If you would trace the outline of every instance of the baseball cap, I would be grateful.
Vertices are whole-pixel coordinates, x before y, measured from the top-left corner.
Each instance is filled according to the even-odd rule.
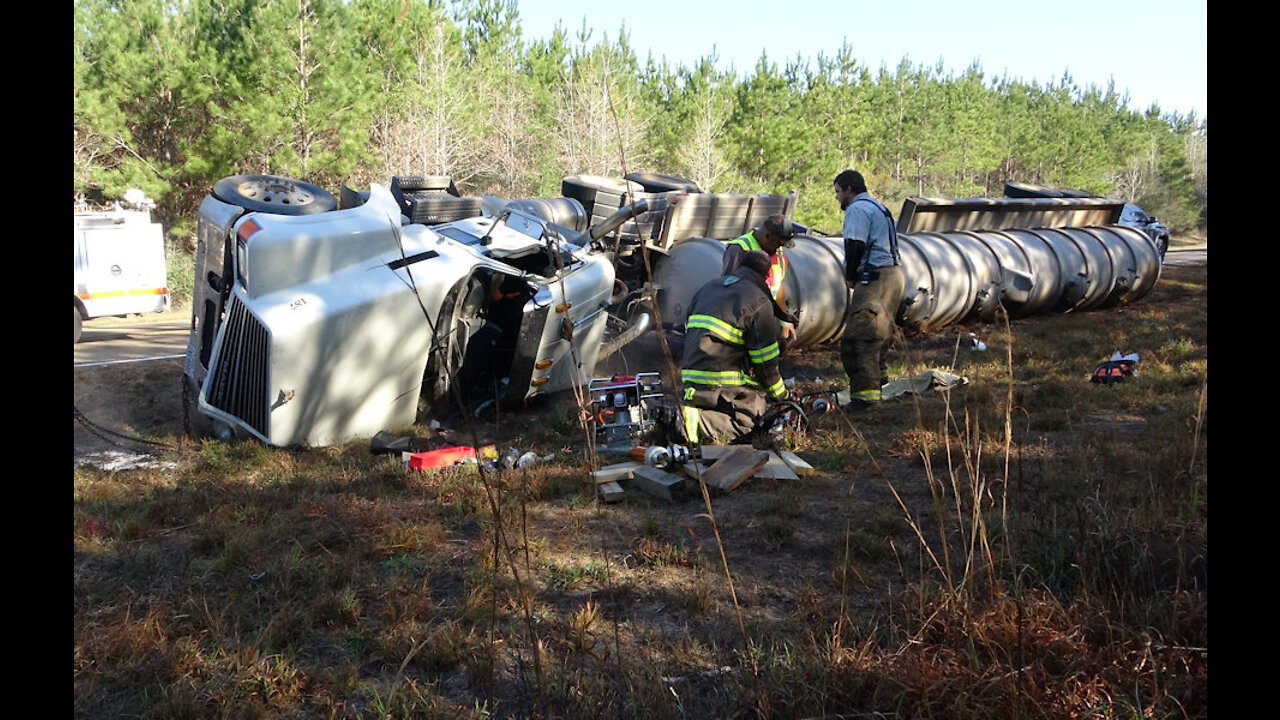
[[[767,232],[781,239],[783,245],[789,247],[794,246],[794,239],[795,231],[792,223],[786,219],[783,215],[776,214],[768,217],[763,224],[762,229]]]

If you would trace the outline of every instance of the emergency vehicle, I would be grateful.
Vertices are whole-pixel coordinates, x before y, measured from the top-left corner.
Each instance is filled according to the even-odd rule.
[[[80,340],[83,321],[91,318],[168,311],[170,304],[162,226],[151,221],[149,209],[125,209],[117,205],[108,211],[74,211],[74,343]]]

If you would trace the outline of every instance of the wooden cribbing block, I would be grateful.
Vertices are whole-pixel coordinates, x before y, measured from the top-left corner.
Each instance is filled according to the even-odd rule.
[[[780,456],[769,450],[766,463],[753,473],[751,477],[765,479],[794,480],[798,480],[799,477],[785,461]]]
[[[633,483],[636,488],[650,495],[669,502],[673,502],[685,483],[685,477],[646,465],[642,465],[634,470],[633,477]]]
[[[729,451],[721,456],[703,476],[703,482],[727,492],[732,490],[768,462],[770,453],[744,445],[731,447]]]
[[[622,500],[624,496],[624,491],[620,484],[614,481],[599,483],[597,486],[599,494],[602,500],[607,503],[617,502]]]
[[[646,467],[645,463],[633,461],[628,461],[607,466],[591,473],[593,480],[598,484],[610,482],[614,482],[624,479],[631,479],[635,470],[642,467]]]
[[[817,474],[817,470],[804,460],[794,453],[789,451],[783,451],[779,453],[782,460],[799,476],[811,476]]]

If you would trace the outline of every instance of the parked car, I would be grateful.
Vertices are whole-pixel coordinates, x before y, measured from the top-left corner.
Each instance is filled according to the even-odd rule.
[[[1133,204],[1126,204],[1119,219],[1118,224],[1124,226],[1131,227],[1141,230],[1149,236],[1156,245],[1163,261],[1169,245],[1170,232],[1167,226],[1160,222],[1153,216],[1149,216],[1140,206]]]

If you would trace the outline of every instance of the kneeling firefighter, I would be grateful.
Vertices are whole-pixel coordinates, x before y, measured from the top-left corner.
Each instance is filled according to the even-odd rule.
[[[769,257],[760,250],[744,254],[741,266],[727,277],[716,278],[700,288],[691,301],[686,327],[681,377],[685,436],[690,444],[729,442],[740,440],[749,434],[773,402],[789,397],[779,369],[781,327],[776,315],[776,304],[765,282],[770,266]]]

